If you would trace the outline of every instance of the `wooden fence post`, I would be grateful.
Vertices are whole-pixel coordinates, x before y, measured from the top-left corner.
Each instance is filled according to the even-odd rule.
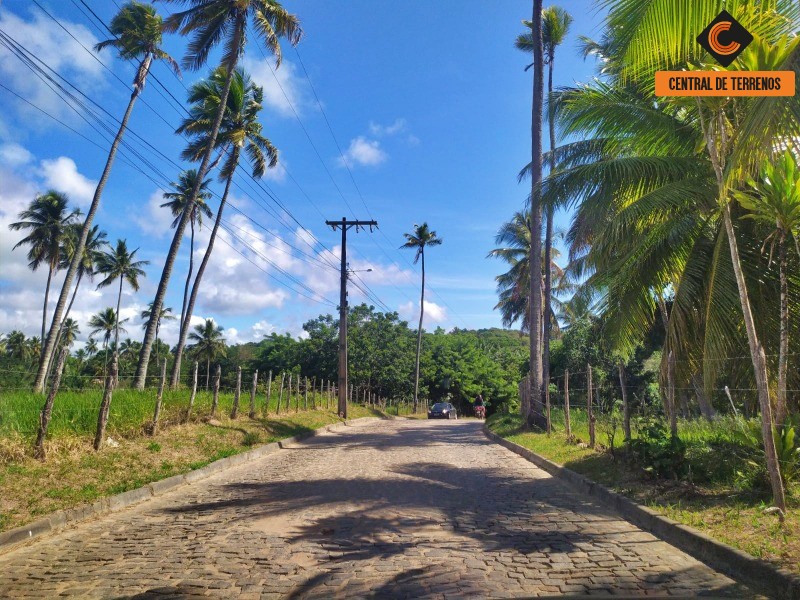
[[[213,390],[212,409],[211,413],[212,417],[215,417],[217,412],[218,406],[219,396],[219,392],[221,377],[221,366],[217,363],[213,384]]]
[[[569,440],[572,436],[571,432],[570,413],[569,388],[569,370],[566,368],[564,378],[564,396],[565,434]]]
[[[239,405],[241,391],[241,387],[242,369],[240,365],[237,369],[237,375],[235,392],[233,404],[230,417],[232,419],[236,419],[238,415]]]
[[[285,373],[281,373],[281,382],[278,401],[276,409],[276,415],[279,415],[281,411],[281,407],[284,389],[285,381]]]
[[[308,396],[309,382],[308,377],[305,378],[304,395],[304,410],[308,411]]]
[[[68,347],[64,346],[61,350],[57,360],[56,369],[46,401],[40,413],[39,428],[34,448],[34,454],[37,459],[44,461],[46,457],[44,444],[51,417],[54,400],[59,388],[65,362],[69,352]]]
[[[112,361],[111,368],[107,376],[105,384],[104,392],[98,417],[98,421],[95,438],[93,446],[96,451],[100,449],[104,437],[107,424],[111,401],[113,395],[114,383],[117,379],[118,371],[118,353],[115,351],[112,356]]]
[[[150,434],[153,435],[156,433],[161,409],[166,377],[166,357],[162,362],[161,375],[157,395],[153,419],[150,430]]]
[[[587,363],[587,415],[589,430],[589,439],[590,437],[589,445],[591,448],[595,448],[595,422],[596,420],[593,411],[592,369],[591,365]]]
[[[266,395],[264,413],[265,416],[268,415],[270,399],[271,398],[272,374],[272,370],[270,370],[268,376],[268,381]]]
[[[192,391],[191,393],[185,421],[188,423],[190,418],[193,407],[193,405],[196,395],[198,379],[198,362],[195,360],[194,364],[192,384]]]
[[[248,417],[255,420],[256,414],[256,397],[258,377],[258,371],[257,369],[254,371],[251,389],[250,400],[249,412]]]
[[[291,403],[292,389],[293,373],[290,372],[288,381],[287,396],[286,412],[288,413],[291,408]]]
[[[301,396],[300,385],[300,375],[298,372],[298,376],[296,379],[296,390],[295,409],[295,413],[299,412],[300,400]]]
[[[670,410],[670,416],[669,414],[671,435],[674,439],[678,436],[677,425],[677,404],[676,400],[674,379],[675,375],[675,355],[671,350],[668,356],[667,374],[668,378],[668,395]]]
[[[627,392],[625,369],[622,360],[618,364],[618,369],[623,405],[623,433],[625,442],[630,442],[631,438],[630,413]]]

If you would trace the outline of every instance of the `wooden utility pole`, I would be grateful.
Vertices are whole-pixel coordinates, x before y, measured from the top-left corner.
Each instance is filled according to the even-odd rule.
[[[332,227],[334,231],[341,229],[342,237],[341,247],[340,292],[339,313],[340,311],[339,334],[338,396],[338,413],[340,417],[347,418],[347,404],[348,382],[347,357],[347,284],[348,273],[346,255],[346,248],[347,230],[355,226],[357,232],[360,227],[369,227],[370,233],[377,226],[377,222],[373,220],[367,221],[351,220],[344,217],[339,221],[326,220],[326,224]]]

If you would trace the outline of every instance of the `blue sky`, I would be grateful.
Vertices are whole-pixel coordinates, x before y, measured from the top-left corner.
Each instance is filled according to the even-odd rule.
[[[523,72],[527,57],[512,47],[523,18],[530,18],[530,2],[350,0],[306,3],[287,0],[285,6],[300,17],[306,35],[296,51],[284,43],[284,63],[274,72],[252,37],[243,64],[265,90],[264,131],[279,150],[282,166],[267,175],[261,188],[242,171],[232,191],[234,209],[226,209],[226,230],[216,245],[195,313],[197,319],[211,316],[226,329],[229,341],[249,341],[273,331],[300,334],[302,322],[333,309],[338,300],[338,263],[340,236],[324,225],[324,219],[375,218],[381,230],[348,235],[348,259],[359,276],[381,303],[414,323],[419,301],[419,268],[411,264],[413,252],[397,250],[414,224],[427,221],[445,242],[427,253],[426,327],[499,327],[494,279],[504,266],[486,257],[498,227],[523,205],[527,186],[516,182],[516,173],[530,158],[531,72]],[[0,83],[75,129],[75,134],[0,87],[0,332],[21,329],[31,336],[39,331],[46,272],[30,273],[22,250],[10,251],[21,235],[7,228],[34,195],[52,187],[68,193],[76,206],[87,207],[107,154],[109,136],[86,123],[6,49],[0,45]],[[95,220],[113,241],[122,237],[150,263],[140,291],[124,293],[122,316],[129,318],[128,336],[141,339],[139,312],[152,299],[172,232],[168,211],[158,206],[168,182],[177,179],[184,140],[173,133],[183,114],[152,78],[135,108],[126,139],[151,161],[153,170],[124,148],[115,164]],[[55,23],[29,0],[7,0],[0,5],[0,28],[118,119],[125,109],[134,68],[106,50],[95,58],[85,50],[103,37],[80,0],[37,0],[60,24]],[[576,54],[577,35],[598,36],[602,18],[589,0],[560,2],[576,19],[557,59],[557,86],[589,79],[594,67]],[[89,315],[115,302],[114,292],[86,283],[74,310],[85,340]],[[152,72],[170,93],[183,102],[187,87],[209,71],[185,72],[180,82],[160,63]],[[188,261],[187,238],[171,281],[167,304],[179,311]],[[85,0],[103,21],[109,22],[117,8],[112,0]],[[187,40],[175,35],[165,38],[166,50],[182,58]],[[360,193],[355,187],[316,101],[315,90]],[[200,260],[210,228],[199,230],[194,259]],[[351,286],[350,303],[364,301],[364,294]],[[175,325],[166,325],[163,337],[174,342]],[[292,212],[289,217],[268,195]],[[566,226],[566,215],[559,215],[558,225]],[[159,156],[135,136],[158,149]],[[157,4],[164,15],[171,5]]]

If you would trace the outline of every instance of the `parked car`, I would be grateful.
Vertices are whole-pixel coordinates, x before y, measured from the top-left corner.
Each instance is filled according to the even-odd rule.
[[[456,409],[451,403],[445,403],[444,402],[435,404],[428,410],[428,419],[457,419],[458,417]]]

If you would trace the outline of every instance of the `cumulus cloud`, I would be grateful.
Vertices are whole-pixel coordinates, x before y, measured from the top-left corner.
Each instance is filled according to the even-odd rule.
[[[398,117],[392,124],[386,125],[382,125],[370,120],[369,130],[372,135],[377,136],[391,136],[406,131],[407,127],[407,120]]]
[[[0,145],[0,161],[1,161],[8,166],[13,168],[28,164],[33,160],[33,155],[25,148],[15,143],[8,143]]]
[[[342,166],[346,165],[351,166],[357,165],[368,166],[376,166],[386,161],[388,157],[387,153],[381,149],[379,140],[371,140],[363,136],[359,136],[351,141],[349,148],[345,151],[343,159],[340,157],[339,161]]]
[[[104,82],[104,68],[86,48],[91,48],[99,41],[85,26],[61,18],[59,24],[37,9],[31,8],[26,18],[0,7],[0,26],[18,43],[54,70],[85,91],[97,90]],[[49,88],[40,78],[33,76],[30,70],[7,48],[0,46],[0,77],[16,92],[34,104],[56,116],[75,115],[64,102],[62,97]],[[28,119],[43,120],[41,113],[19,101],[15,101],[14,107]],[[101,60],[108,56],[108,51],[103,51],[100,55]],[[76,39],[72,38],[61,26],[68,30]],[[14,123],[8,123],[9,128]]]
[[[442,323],[448,319],[448,315],[445,308],[435,303],[425,300],[424,307],[423,328],[429,328],[437,324]],[[400,305],[398,311],[402,318],[412,323],[418,322],[419,314],[419,302],[413,303],[410,301]]]
[[[98,182],[89,179],[78,172],[76,163],[70,158],[62,156],[55,159],[41,161],[41,175],[46,186],[68,195],[72,202],[83,208],[90,204]]]
[[[282,61],[281,66],[276,69],[274,61],[267,59],[254,59],[246,55],[241,64],[251,76],[255,83],[264,89],[264,104],[281,117],[294,117],[292,107],[301,115],[308,103],[305,83],[298,74],[294,64],[286,60]]]
[[[139,226],[143,233],[158,238],[167,237],[171,230],[171,226],[174,219],[169,208],[160,206],[168,200],[163,199],[164,190],[157,189],[150,195],[145,206],[136,207],[130,214],[130,218]]]

